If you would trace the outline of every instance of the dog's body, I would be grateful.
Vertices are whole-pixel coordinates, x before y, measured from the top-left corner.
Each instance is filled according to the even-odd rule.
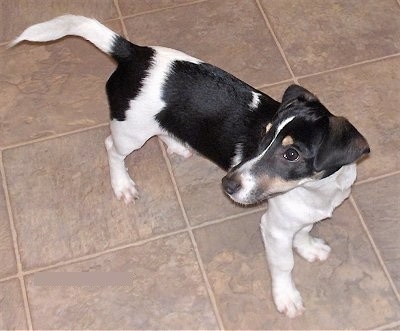
[[[58,39],[66,35],[78,35],[90,41],[100,49],[109,54],[119,63],[106,85],[111,114],[111,135],[105,141],[108,154],[112,187],[117,198],[129,202],[138,197],[138,192],[124,165],[125,157],[142,146],[151,137],[157,135],[168,147],[168,152],[189,157],[193,148],[228,172],[222,182],[225,192],[235,201],[242,204],[253,204],[271,197],[269,207],[262,219],[262,229],[272,278],[274,299],[279,311],[284,312],[291,318],[304,311],[301,298],[291,279],[293,264],[292,245],[307,260],[326,260],[330,249],[324,242],[309,235],[313,223],[330,216],[334,208],[347,198],[356,175],[354,162],[369,150],[367,142],[347,120],[333,115],[308,91],[294,84],[287,89],[280,103],[222,70],[176,50],[160,47],[142,47],[131,43],[94,20],[79,16],[66,15],[28,28],[12,44],[25,40],[36,41],[46,41]]]

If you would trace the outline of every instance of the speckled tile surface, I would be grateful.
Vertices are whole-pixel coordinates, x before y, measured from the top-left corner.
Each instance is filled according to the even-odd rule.
[[[0,254],[2,262],[0,264],[0,278],[10,276],[16,274],[17,270],[12,238],[9,220],[9,216],[7,211],[5,198],[4,191],[2,187],[0,187]]]
[[[105,20],[119,17],[113,0],[88,0],[84,1],[76,0],[22,0],[12,1],[6,0],[0,2],[0,10],[2,17],[0,24],[0,42],[9,41],[29,25],[35,24],[52,18],[61,15],[68,13],[93,17],[100,20]]]
[[[312,0],[193,0],[87,0],[6,0],[0,2],[0,178],[0,188],[0,329],[189,329],[272,329],[398,329],[400,325],[399,235],[398,208],[400,160],[398,156],[400,117],[397,109],[400,102],[400,1]],[[269,272],[259,229],[261,209],[238,207],[221,192],[220,182],[224,172],[199,155],[184,159],[175,155],[165,159],[157,139],[151,139],[143,148],[127,158],[129,172],[137,183],[141,196],[135,205],[127,206],[113,197],[104,140],[108,134],[108,108],[104,85],[117,64],[86,41],[73,37],[45,44],[26,43],[7,50],[5,44],[28,26],[67,12],[96,18],[112,29],[139,44],[159,45],[177,49],[221,67],[279,100],[290,82],[298,82],[316,94],[332,113],[347,117],[368,138],[372,153],[358,165],[358,180],[351,199],[335,211],[332,219],[317,225],[312,233],[325,239],[332,247],[331,257],[323,263],[310,264],[295,254],[294,280],[304,299],[306,313],[291,321],[277,312],[272,301]],[[132,273],[132,287],[38,287],[33,284],[34,274],[43,269],[50,271],[124,271]],[[10,225],[16,231],[17,247],[13,244]],[[11,209],[6,208],[4,192],[8,192]]]
[[[140,190],[141,197],[137,204],[126,205],[114,198],[110,184],[107,156],[103,142],[108,133],[108,129],[100,128],[77,134],[18,148],[4,152],[4,162],[14,218],[21,254],[21,260],[24,267],[30,269],[89,254],[183,228],[184,223],[181,211],[157,141],[153,139],[135,155],[128,159],[127,165]]]
[[[31,44],[22,44],[7,50],[3,47],[0,57],[0,97],[2,101],[0,108],[0,147],[4,147],[14,144],[67,132],[109,122],[109,112],[105,89],[105,82],[116,67],[111,59],[86,41],[72,37],[64,39],[61,43]],[[113,21],[108,25],[119,33],[121,29],[117,21]]]
[[[127,0],[120,0],[118,1],[121,11],[125,16],[138,14],[151,11],[169,8],[192,3],[196,1],[192,0],[156,0],[158,1],[150,0],[135,1]]]
[[[270,288],[270,279],[266,264],[265,254],[259,230],[260,213],[196,230],[195,235],[207,273],[216,296],[225,327],[229,329],[341,329],[373,328],[400,318],[400,307],[382,270],[357,217],[349,202],[337,209],[332,219],[321,223],[313,230],[313,234],[326,240],[332,247],[331,256],[323,263],[310,264],[296,255],[295,260],[294,279],[305,303],[306,311],[304,315],[292,320],[276,312],[272,302],[272,296]]]
[[[354,198],[357,203],[364,218],[367,226],[397,288],[400,292],[400,249],[399,245],[400,231],[399,219],[400,211],[400,173],[380,180],[375,183],[367,183],[358,185],[354,189]]]
[[[229,0],[221,1],[208,1],[200,3],[135,17],[126,20],[126,26],[131,40],[140,44],[157,45],[178,49],[202,60],[218,66],[228,71],[249,83],[257,86],[290,78],[289,73],[269,32],[265,27],[265,23],[259,10],[255,3],[251,1]]]
[[[190,240],[186,233],[161,240],[154,241],[143,246],[126,249],[65,267],[51,270],[55,272],[64,272],[115,271],[132,273],[132,286],[108,287],[58,287],[34,286],[34,275],[27,278],[28,295],[30,300],[34,328],[39,329],[180,329],[215,329],[217,325],[208,297],[207,292],[202,283],[202,277],[193,250]]]
[[[382,175],[400,170],[400,157],[398,151],[400,144],[400,113],[398,109],[398,104],[400,92],[400,71],[396,69],[400,66],[400,58],[396,57],[376,62],[357,66],[325,75],[319,75],[300,80],[300,83],[307,87],[316,94],[329,110],[336,115],[347,117],[367,139],[371,149],[370,155],[365,162],[361,162],[358,168],[358,180]]]
[[[361,3],[356,0],[336,0],[329,3],[323,0],[302,0],[298,1],[284,0],[261,0],[261,4],[265,10],[280,43],[295,74],[302,75],[329,69],[400,52],[400,22],[397,18],[400,14],[400,9],[397,1],[382,1],[366,0]]]
[[[1,308],[0,317],[0,329],[5,330],[20,330],[27,329],[27,325],[26,321],[21,289],[19,280],[15,278],[0,283],[0,304]]]

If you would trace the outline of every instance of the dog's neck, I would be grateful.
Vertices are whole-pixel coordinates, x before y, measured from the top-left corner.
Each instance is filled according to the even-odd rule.
[[[333,210],[338,206],[349,196],[352,185],[356,178],[356,164],[351,164],[342,167],[337,171],[328,177],[318,180],[314,180],[303,183],[302,185],[284,194],[271,198],[265,216],[268,218],[278,218],[290,222],[295,222],[301,224],[311,224],[332,216]]]

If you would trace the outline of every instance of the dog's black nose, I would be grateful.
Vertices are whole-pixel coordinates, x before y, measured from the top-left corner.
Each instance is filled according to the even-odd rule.
[[[225,176],[222,180],[222,185],[226,193],[227,192],[229,194],[233,194],[237,192],[241,188],[241,184],[235,180],[231,178],[229,178]]]

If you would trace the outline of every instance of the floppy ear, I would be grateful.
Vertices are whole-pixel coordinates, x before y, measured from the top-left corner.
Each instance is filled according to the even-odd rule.
[[[370,150],[369,146],[366,140],[348,120],[342,117],[331,116],[329,119],[328,129],[317,152],[314,162],[314,169],[317,171],[338,167],[355,162],[357,160],[364,154],[368,154]]]
[[[317,97],[306,89],[298,85],[294,84],[291,84],[286,90],[282,98],[282,103],[290,102],[297,99],[303,99],[303,101],[318,101]]]

